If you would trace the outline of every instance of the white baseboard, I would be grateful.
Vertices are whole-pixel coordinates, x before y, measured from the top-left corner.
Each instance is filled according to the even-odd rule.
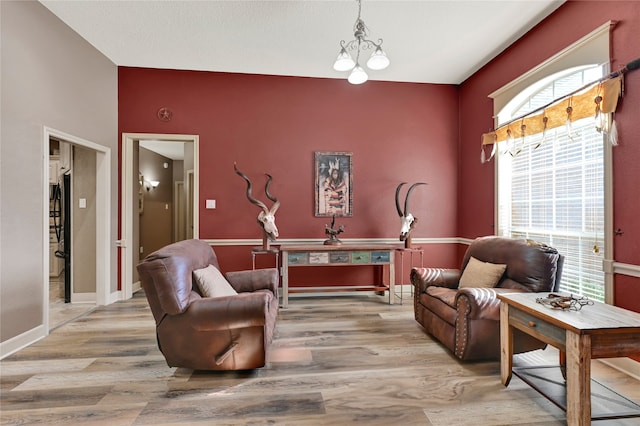
[[[47,336],[49,334],[43,324],[32,329],[0,343],[0,360],[26,347]]]
[[[71,298],[71,302],[74,303],[91,303],[96,304],[96,300],[97,300],[95,291],[91,293],[72,293]]]

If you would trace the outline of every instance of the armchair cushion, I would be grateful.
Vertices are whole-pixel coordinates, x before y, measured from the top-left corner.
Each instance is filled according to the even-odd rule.
[[[205,268],[197,269],[193,271],[196,283],[200,291],[200,294],[204,297],[216,297],[231,296],[239,294],[229,283],[218,269],[212,265],[209,265]]]
[[[507,266],[506,264],[497,264],[481,261],[472,256],[471,256],[467,265],[460,278],[459,288],[490,288],[495,287],[501,278],[505,271]]]
[[[457,292],[450,290],[452,289],[434,286],[430,286],[426,290],[420,300],[422,304],[435,313],[447,323],[454,327],[457,315],[456,312],[456,298]]]

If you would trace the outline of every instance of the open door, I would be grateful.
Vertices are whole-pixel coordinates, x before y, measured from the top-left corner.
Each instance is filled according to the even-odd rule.
[[[145,149],[150,149],[149,145],[172,145],[172,141],[181,143],[176,145],[184,145],[184,183],[187,201],[184,221],[186,228],[185,239],[192,238],[198,238],[198,210],[197,206],[198,194],[198,145],[199,137],[194,135],[122,133],[122,183],[121,190],[122,198],[121,227],[120,238],[118,242],[120,261],[122,266],[120,284],[122,299],[129,299],[139,287],[139,282],[135,268],[138,262],[142,246],[147,254],[147,249],[140,244],[140,208],[147,215],[147,201],[151,201],[152,196],[144,198],[147,194],[147,187],[145,181],[157,180],[151,176],[147,176],[139,170],[139,147],[143,144]],[[143,203],[139,194],[140,188],[139,179],[142,179]],[[170,236],[175,239],[176,232]],[[168,158],[173,158],[168,155],[161,154]]]

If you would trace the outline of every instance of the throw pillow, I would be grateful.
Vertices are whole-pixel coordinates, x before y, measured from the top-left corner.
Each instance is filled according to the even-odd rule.
[[[483,262],[473,257],[470,257],[469,261],[461,276],[459,283],[459,288],[467,288],[471,287],[480,288],[488,288],[495,287],[498,282],[506,270],[506,264],[495,264],[487,262]]]
[[[218,297],[229,296],[238,294],[235,290],[216,267],[212,265],[210,265],[205,268],[194,270],[193,274],[200,292],[203,297]]]

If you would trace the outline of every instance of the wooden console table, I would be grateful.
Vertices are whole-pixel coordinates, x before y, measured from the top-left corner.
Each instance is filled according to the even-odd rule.
[[[295,287],[295,291],[304,291],[313,292],[322,291],[365,290],[384,291],[389,289],[389,304],[394,304],[395,280],[395,260],[393,255],[396,247],[384,244],[366,245],[345,244],[341,245],[282,245],[280,249],[282,253],[282,307],[287,307],[289,292],[289,268],[296,267],[334,267],[359,265],[388,266],[389,287],[372,285],[366,286],[347,286],[343,285],[326,287],[313,286],[307,287]]]
[[[546,298],[549,293],[509,293],[496,296],[501,300],[500,314],[501,364],[501,380],[506,387],[514,373],[527,382],[513,367],[513,328],[517,329],[559,349],[561,353],[560,360],[566,360],[566,407],[561,406],[551,395],[544,395],[561,408],[566,409],[568,425],[591,425],[591,419],[597,420],[640,416],[640,411],[592,417],[591,402],[591,359],[602,358],[622,357],[640,354],[640,314],[600,302],[585,306],[579,311],[553,309],[536,302],[536,298]]]

